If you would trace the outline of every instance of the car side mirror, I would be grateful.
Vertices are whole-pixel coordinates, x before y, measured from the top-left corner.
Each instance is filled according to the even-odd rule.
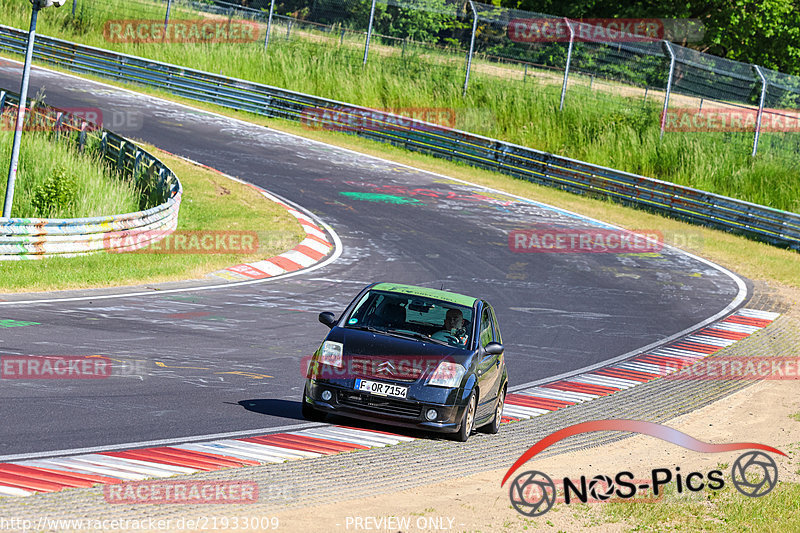
[[[504,346],[497,342],[489,342],[485,347],[485,352],[490,355],[501,355],[504,351]]]
[[[318,317],[320,322],[325,325],[331,328],[335,325],[336,319],[334,313],[330,312],[321,312]]]

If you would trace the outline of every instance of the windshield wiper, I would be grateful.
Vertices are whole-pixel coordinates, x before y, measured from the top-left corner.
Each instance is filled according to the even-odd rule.
[[[392,329],[387,329],[385,333],[402,337],[412,338],[438,344],[445,346],[450,346],[450,344],[444,341],[438,339],[434,339],[423,334],[417,332],[405,331],[400,331]]]
[[[384,333],[387,331],[372,326],[360,325],[353,325],[351,326],[347,326],[347,329],[353,329],[380,333]]]

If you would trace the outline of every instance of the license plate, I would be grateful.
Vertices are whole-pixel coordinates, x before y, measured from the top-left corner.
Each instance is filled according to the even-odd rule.
[[[361,391],[381,396],[395,397],[404,399],[407,398],[408,387],[401,386],[387,383],[360,379],[356,379],[355,385],[355,389]]]

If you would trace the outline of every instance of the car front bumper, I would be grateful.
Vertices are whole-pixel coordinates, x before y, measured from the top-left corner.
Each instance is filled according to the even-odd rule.
[[[312,380],[307,381],[306,390],[303,401],[319,411],[363,420],[428,431],[447,433],[457,432],[460,428],[467,402],[457,401],[462,395],[460,389],[442,389],[436,390],[418,389],[413,396],[410,389],[408,399],[390,398],[359,391],[353,388],[337,383]],[[425,417],[430,408],[436,410],[437,415],[432,421]],[[326,390],[331,391],[331,398],[327,401],[322,400],[322,393]],[[446,397],[456,399],[452,404],[436,402]]]

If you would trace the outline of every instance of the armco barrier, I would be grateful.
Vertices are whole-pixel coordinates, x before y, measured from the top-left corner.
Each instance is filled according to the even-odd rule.
[[[98,75],[161,89],[186,98],[262,115],[302,121],[423,152],[516,176],[537,183],[579,193],[608,197],[620,202],[650,209],[697,223],[740,233],[777,245],[800,250],[800,215],[612,169],[581,162],[509,143],[361,107],[251,82],[167,64],[38,35],[35,58],[73,71]],[[0,49],[22,55],[25,47],[26,32],[0,24]]]
[[[163,239],[176,228],[182,192],[181,184],[172,171],[155,157],[123,138],[111,132],[96,128],[79,117],[37,102],[26,114],[26,124],[33,123],[39,129],[51,131],[63,141],[72,140],[82,151],[93,136],[104,159],[115,166],[122,174],[130,176],[151,191],[150,196],[159,205],[140,212],[91,218],[71,219],[0,218],[0,260],[36,259],[55,256],[66,257],[101,251],[129,251]],[[19,104],[18,96],[0,90],[0,114]],[[132,241],[137,246],[129,246]]]

